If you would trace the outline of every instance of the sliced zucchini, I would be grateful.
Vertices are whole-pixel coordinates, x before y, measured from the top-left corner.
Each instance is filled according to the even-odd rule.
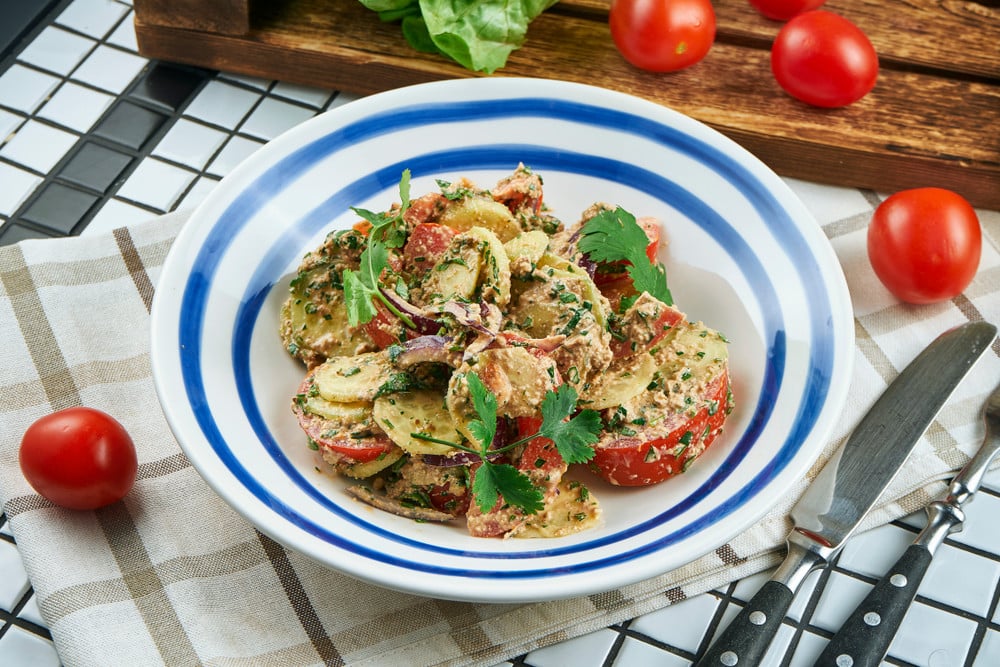
[[[418,437],[421,435],[450,442],[461,443],[464,438],[455,426],[445,405],[445,396],[442,389],[422,389],[413,391],[393,394],[377,398],[374,403],[374,415],[376,422],[397,445],[411,455],[447,455],[455,451],[455,448]]]
[[[509,303],[511,294],[511,281],[510,262],[503,244],[495,233],[488,229],[481,227],[473,227],[467,233],[479,241],[482,259],[480,282],[480,295],[483,300],[504,307]]]
[[[585,407],[599,410],[622,405],[645,390],[653,379],[659,367],[658,360],[654,355],[644,353],[627,357],[617,357],[607,369],[592,379],[584,397]]]
[[[438,222],[463,232],[475,227],[482,227],[490,230],[496,234],[502,242],[507,242],[521,233],[521,228],[507,207],[491,198],[481,195],[473,194],[450,206],[439,217]]]
[[[392,365],[386,352],[373,352],[347,357],[335,357],[328,360],[314,370],[314,381],[320,397],[334,403],[372,402],[384,386],[400,373]]]
[[[372,461],[345,466],[340,469],[343,474],[356,479],[365,479],[370,477],[394,464],[405,456],[405,452],[399,448],[394,448]]]
[[[548,249],[550,240],[548,235],[540,230],[534,230],[521,234],[504,244],[504,248],[508,257],[512,261],[522,258],[529,260],[531,264],[537,264]]]
[[[440,261],[429,272],[422,286],[427,301],[440,303],[456,299],[466,301],[471,300],[475,294],[478,286],[482,267],[483,257],[479,247],[480,242],[468,234],[463,233],[453,238]]]

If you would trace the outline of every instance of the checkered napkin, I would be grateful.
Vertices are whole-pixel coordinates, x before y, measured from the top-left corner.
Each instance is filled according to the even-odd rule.
[[[0,250],[0,487],[6,513],[58,651],[67,665],[363,665],[495,664],[503,659],[660,608],[775,565],[782,556],[789,507],[808,482],[803,479],[782,504],[747,532],[696,561],[652,580],[585,598],[522,605],[457,603],[407,595],[359,582],[286,549],[253,528],[209,489],[179,449],[158,406],[151,378],[148,343],[149,312],[160,267],[185,216],[177,214],[109,234],[62,240],[29,241]],[[844,414],[811,477],[899,370],[941,331],[969,320],[1000,320],[1000,213],[982,212],[986,240],[981,270],[965,295],[940,305],[913,308],[895,303],[878,283],[865,260],[864,230],[871,212],[823,225],[846,270],[856,311],[856,365]],[[18,471],[17,448],[29,423],[54,409],[81,404],[103,409],[121,420],[136,441],[140,465],[136,485],[125,501],[91,513],[62,510],[36,495]],[[983,434],[979,411],[986,394],[1000,381],[1000,346],[993,345],[936,420],[866,526],[879,525],[921,507],[945,488],[942,480],[966,461]]]

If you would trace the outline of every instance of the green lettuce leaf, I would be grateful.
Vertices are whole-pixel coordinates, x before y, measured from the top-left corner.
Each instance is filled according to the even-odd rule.
[[[462,0],[359,0],[368,8],[378,12],[384,21],[404,17],[403,34],[415,49],[426,52],[436,49],[470,70],[491,73],[504,66],[510,53],[523,45],[529,25],[537,16],[557,2],[557,0],[481,0],[474,2]],[[414,3],[419,3],[420,17],[413,16]]]

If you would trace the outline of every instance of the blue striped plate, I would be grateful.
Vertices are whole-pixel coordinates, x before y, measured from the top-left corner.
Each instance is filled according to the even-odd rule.
[[[169,422],[187,456],[214,490],[266,535],[333,568],[383,586],[441,598],[503,602],[564,598],[617,588],[677,568],[722,545],[774,508],[780,510],[826,443],[845,400],[854,352],[851,304],[841,269],[819,226],[780,178],[739,146],[692,119],[637,98],[584,85],[530,79],[484,78],[423,84],[360,99],[320,115],[272,141],[223,180],[194,213],[173,246],[159,281],[153,313],[152,358],[157,391]],[[724,332],[731,341],[731,368],[737,405],[723,435],[687,473],[658,486],[631,490],[611,487],[580,473],[604,506],[603,526],[571,537],[547,540],[488,540],[468,537],[463,527],[417,523],[378,511],[346,497],[343,481],[320,473],[288,406],[305,371],[284,352],[277,333],[278,311],[300,258],[330,231],[355,222],[351,205],[382,211],[395,200],[401,171],[411,169],[413,196],[438,189],[435,180],[467,177],[486,188],[523,162],[544,177],[546,202],[557,216],[570,223],[595,200],[621,205],[636,214],[660,217],[669,242],[661,251],[675,300],[690,315]]]

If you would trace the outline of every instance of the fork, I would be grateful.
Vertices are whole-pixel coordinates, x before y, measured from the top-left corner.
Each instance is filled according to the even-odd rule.
[[[878,667],[886,653],[908,608],[913,600],[935,552],[948,534],[960,531],[965,518],[962,507],[979,488],[988,467],[1000,449],[1000,385],[989,396],[984,406],[985,435],[983,443],[973,457],[952,480],[946,498],[929,503],[927,509],[928,521],[926,526],[900,558],[854,611],[828,644],[816,663],[816,667]]]

